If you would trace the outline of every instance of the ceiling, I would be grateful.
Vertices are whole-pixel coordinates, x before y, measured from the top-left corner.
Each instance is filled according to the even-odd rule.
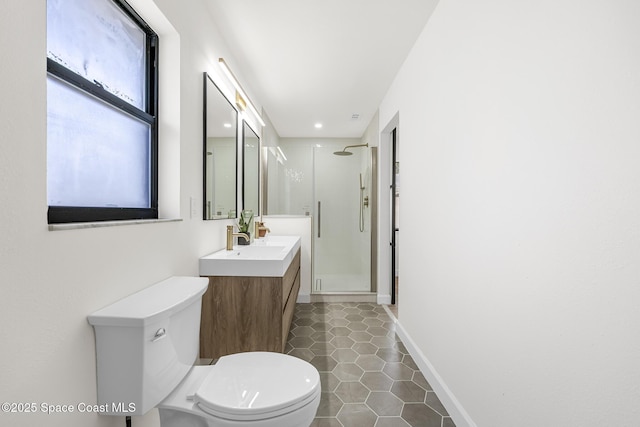
[[[437,0],[206,0],[215,22],[233,54],[229,65],[256,104],[261,104],[281,137],[361,137],[377,109],[400,67],[435,7]],[[321,130],[314,127],[315,123],[323,123]]]

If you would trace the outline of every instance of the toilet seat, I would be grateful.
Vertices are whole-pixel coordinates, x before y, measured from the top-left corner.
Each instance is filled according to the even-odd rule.
[[[278,353],[262,352],[248,352],[225,356],[220,359],[198,389],[194,396],[194,401],[201,410],[213,416],[230,420],[256,420],[274,417],[294,411],[314,401],[320,392],[320,381],[318,372],[311,364],[295,357]]]

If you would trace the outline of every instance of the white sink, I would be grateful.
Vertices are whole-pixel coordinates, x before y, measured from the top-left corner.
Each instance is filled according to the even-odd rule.
[[[199,276],[248,276],[283,277],[300,246],[300,236],[269,236],[256,240],[249,246],[236,245],[230,252],[224,249],[200,258],[199,263]]]

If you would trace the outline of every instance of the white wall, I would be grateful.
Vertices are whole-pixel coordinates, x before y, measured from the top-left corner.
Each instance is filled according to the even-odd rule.
[[[161,207],[164,215],[181,217],[183,221],[177,222],[65,231],[48,231],[46,185],[46,1],[6,0],[0,18],[0,94],[0,234],[2,238],[0,248],[0,344],[0,401],[60,404],[96,403],[95,343],[93,331],[85,319],[88,314],[125,296],[172,275],[198,275],[198,257],[223,247],[225,221],[202,221],[202,71],[220,76],[216,58],[223,56],[233,63],[201,0],[190,1],[189,6],[170,0],[135,0],[130,3],[152,11],[158,6],[180,37],[165,41],[180,57],[160,57],[164,64],[173,64],[171,72],[162,74],[161,101],[161,112],[172,112],[161,117],[161,141],[165,155],[161,159]],[[0,412],[0,425],[25,426],[124,426],[124,418],[83,414],[8,414]],[[137,427],[158,425],[156,410],[133,422]],[[189,199],[192,195],[198,200],[197,217],[189,218]],[[141,12],[153,27],[156,19]]]
[[[400,213],[404,231],[413,223],[411,238],[403,238],[400,323],[461,406],[454,410],[457,424],[487,427],[638,425],[640,390],[640,309],[640,166],[640,3],[632,0],[589,1],[545,0],[534,2],[441,0],[380,107],[381,129],[399,112],[402,141],[403,204]]]
[[[262,138],[260,142],[262,147],[260,165],[261,187],[260,213],[263,215],[273,213],[269,211],[270,206],[279,206],[279,192],[276,186],[280,172],[277,161],[277,148],[280,142],[280,138],[270,119],[263,109],[262,115],[265,125],[262,130]]]

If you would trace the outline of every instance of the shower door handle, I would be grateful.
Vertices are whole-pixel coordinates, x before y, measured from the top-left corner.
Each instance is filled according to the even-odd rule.
[[[320,238],[321,236],[321,203],[322,202],[318,201],[318,232],[317,237]]]

